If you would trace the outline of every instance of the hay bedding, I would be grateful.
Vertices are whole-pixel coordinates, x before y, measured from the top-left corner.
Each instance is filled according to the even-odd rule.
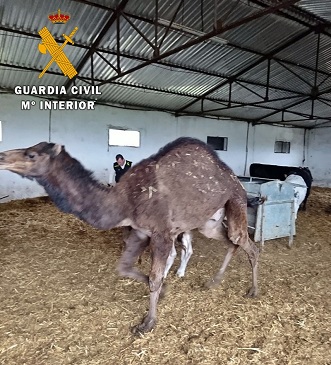
[[[240,251],[233,260],[220,287],[213,290],[203,290],[203,284],[218,268],[225,253],[225,246],[195,234],[194,252],[184,279],[176,278],[173,268],[168,279],[168,296],[159,304],[159,321],[155,330],[141,338],[134,338],[128,328],[142,319],[148,304],[148,289],[142,284],[117,277],[115,268],[122,249],[121,231],[116,229],[105,232],[96,230],[69,215],[62,214],[46,199],[34,199],[0,204],[0,275],[0,364],[50,365],[65,364],[95,365],[100,364],[270,364],[302,364],[331,365],[330,328],[330,252],[331,216],[323,210],[331,204],[331,189],[314,188],[307,211],[299,213],[295,242],[292,250],[287,249],[287,239],[268,241],[260,260],[260,297],[254,300],[246,299],[242,295],[251,283],[250,270],[245,254]],[[143,260],[143,270],[147,270],[149,264],[147,254]]]

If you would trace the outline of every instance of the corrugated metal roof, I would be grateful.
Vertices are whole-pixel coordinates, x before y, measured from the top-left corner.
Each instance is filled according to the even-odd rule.
[[[99,100],[103,102],[108,102],[110,101],[115,104],[129,106],[138,106],[143,107],[147,105],[149,109],[162,110],[169,109],[169,105],[171,105],[171,109],[175,110],[182,107],[187,103],[191,101],[191,98],[183,96],[171,94],[166,94],[161,92],[130,87],[131,86],[123,85],[110,84],[102,88],[102,95]],[[83,85],[83,83],[78,80],[77,85]]]
[[[309,0],[301,0],[298,4],[299,7],[312,13],[331,22],[331,2],[328,0],[313,0],[315,1]]]
[[[314,69],[315,68],[317,52],[318,39],[318,35],[313,32],[311,34],[303,38],[294,44],[287,48],[282,51],[278,52],[277,56],[282,59],[285,59],[293,62],[294,63],[300,63],[301,65],[305,65],[310,67]],[[303,55],[303,49],[304,51],[304,58]]]
[[[62,75],[58,75],[46,74],[47,78],[39,79],[38,76],[39,73],[32,72],[28,70],[10,68],[6,66],[0,66],[0,80],[1,88],[6,90],[13,89],[17,86],[30,85],[40,86],[41,85],[56,85],[61,86],[65,83],[66,79]],[[33,79],[33,82],[30,80]]]
[[[16,34],[11,34],[2,37],[1,48],[1,62],[6,64],[37,69],[41,71],[51,58],[49,54],[43,54],[38,51],[38,45],[41,43],[39,38],[33,38],[24,36],[19,38]],[[84,54],[85,54],[86,50],[72,47],[68,47],[65,54],[70,59],[73,64],[77,64]],[[49,71],[57,72],[61,72],[55,61],[49,68]],[[38,81],[31,78],[30,82]]]
[[[225,116],[238,119],[281,123],[281,113],[286,122],[293,125],[309,127],[328,122],[331,99],[331,32],[329,35],[331,6],[329,1],[311,0],[301,0],[294,6],[276,14],[269,14],[217,35],[228,43],[222,44],[212,38],[182,50],[177,50],[198,37],[192,33],[204,34],[213,30],[216,23],[226,26],[262,10],[275,3],[270,0],[231,0],[218,2],[215,9],[215,0],[195,0],[184,2],[174,21],[176,29],[170,29],[162,44],[159,54],[170,53],[153,63],[155,51],[152,45],[155,40],[155,2],[144,0],[138,1],[129,0],[124,10],[134,27],[124,17],[120,17],[118,35],[116,21],[104,30],[105,25],[114,15],[113,10],[122,2],[118,0],[71,1],[61,0],[61,10],[71,14],[71,19],[66,25],[53,25],[47,19],[48,14],[58,11],[54,3],[41,0],[0,0],[2,12],[0,20],[0,91],[13,89],[17,85],[66,85],[68,81],[54,61],[42,79],[37,77],[50,59],[50,55],[44,55],[37,51],[41,40],[37,31],[46,25],[60,47],[64,40],[63,34],[70,34],[76,25],[78,30],[74,37],[75,44],[65,46],[65,54],[76,68],[80,64],[79,74],[74,82],[79,85],[92,81],[91,58],[82,64],[85,55],[92,46],[94,83],[105,82],[111,78],[111,82],[100,86],[102,94],[99,100],[103,102],[165,111]],[[159,2],[158,19],[171,20],[179,3],[171,0]],[[311,113],[312,99],[323,97],[324,101],[315,100],[314,113],[318,121],[294,121],[293,114],[285,110],[297,113],[297,119]],[[320,48],[318,49],[318,34],[313,31],[300,40],[300,35],[312,26],[322,23],[325,18],[324,31],[320,36]],[[226,110],[213,110],[229,103],[229,83],[231,83],[231,107]],[[158,26],[158,45],[165,33],[166,26]],[[296,106],[289,107],[303,98],[310,99]],[[249,104],[258,103],[254,106],[240,105],[233,107],[235,103]],[[100,34],[104,33],[98,44],[93,44]],[[264,100],[268,88],[269,100]],[[121,47],[117,51],[117,41]]]

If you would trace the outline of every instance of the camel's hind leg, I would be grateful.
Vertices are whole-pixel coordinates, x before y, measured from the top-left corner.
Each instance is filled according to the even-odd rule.
[[[151,253],[152,259],[151,269],[149,277],[150,299],[150,303],[149,310],[147,316],[143,319],[142,323],[132,328],[132,332],[135,334],[140,334],[151,331],[155,325],[156,321],[157,304],[161,293],[163,281],[165,267],[166,267],[167,258],[168,258],[173,244],[173,240],[168,234],[164,234],[157,232],[152,234],[150,242]]]
[[[221,267],[217,274],[205,285],[210,288],[217,286],[222,280],[224,275],[224,273],[232,257],[236,251],[238,247],[237,245],[233,244],[229,241],[229,246],[228,250]]]
[[[221,281],[223,279],[224,273],[232,257],[236,251],[239,245],[234,244],[228,237],[228,233],[223,224],[223,220],[226,212],[224,208],[223,208],[216,212],[214,216],[206,222],[204,226],[199,229],[200,232],[207,237],[218,240],[226,240],[229,245],[227,253],[220,269],[216,275],[208,282],[206,284],[207,287],[214,287],[218,285]]]
[[[148,276],[142,273],[138,270],[133,267],[139,255],[141,255],[145,250],[149,243],[149,237],[141,232],[135,230],[131,230],[130,234],[125,240],[125,249],[121,257],[117,268],[119,275],[126,277],[135,279],[142,282],[148,283]]]
[[[258,264],[259,250],[256,246],[250,239],[248,235],[247,224],[247,214],[246,201],[240,197],[228,201],[226,205],[226,210],[228,229],[228,236],[230,240],[233,244],[237,245],[243,248],[247,254],[252,268],[252,286],[247,293],[247,296],[254,297],[258,294],[258,289],[257,272]]]
[[[258,264],[259,250],[254,243],[248,238],[247,248],[243,247],[243,248],[246,252],[249,258],[252,269],[252,286],[248,291],[246,295],[250,297],[254,297],[258,295]]]
[[[239,196],[228,201],[225,207],[225,211],[220,215],[220,219],[217,220],[213,219],[208,220],[204,226],[199,231],[207,237],[220,240],[224,239],[228,242],[229,246],[227,253],[220,269],[213,279],[211,279],[205,286],[213,287],[219,284],[223,278],[226,269],[232,257],[240,245],[243,248],[247,254],[252,268],[252,278],[253,284],[247,294],[247,295],[252,297],[256,296],[258,292],[257,273],[257,267],[259,251],[253,242],[249,239],[247,227],[247,216],[246,197],[244,198]],[[226,231],[222,224],[223,218],[226,213],[228,229]]]

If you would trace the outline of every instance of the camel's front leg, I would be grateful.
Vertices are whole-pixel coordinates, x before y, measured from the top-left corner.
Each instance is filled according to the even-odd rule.
[[[168,234],[157,233],[153,233],[150,241],[150,245],[152,260],[151,269],[149,277],[150,299],[150,303],[149,310],[147,316],[143,320],[141,324],[137,325],[132,328],[132,332],[137,335],[145,333],[150,331],[154,328],[156,321],[157,304],[162,288],[164,273],[168,256],[169,256],[173,243],[173,241]]]

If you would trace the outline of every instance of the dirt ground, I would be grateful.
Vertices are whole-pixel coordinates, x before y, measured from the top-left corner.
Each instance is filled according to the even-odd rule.
[[[299,212],[293,249],[287,247],[287,239],[268,240],[260,257],[259,274],[260,293],[258,299],[247,299],[243,295],[252,282],[248,260],[241,250],[232,261],[220,286],[212,290],[204,289],[203,284],[217,271],[225,253],[225,246],[216,241],[209,240],[195,233],[193,246],[194,250],[185,278],[176,278],[175,273],[179,261],[178,257],[167,279],[168,287],[167,297],[159,304],[158,325],[153,332],[137,338],[130,333],[130,327],[141,320],[148,306],[148,289],[143,284],[118,277],[115,269],[122,247],[120,230],[98,231],[70,215],[62,214],[47,199],[33,199],[0,204],[0,364],[52,365],[63,364],[95,365],[150,364],[202,364],[327,365],[331,365],[331,301],[330,290],[331,264],[331,214],[324,210],[331,205],[331,189],[314,188],[306,212]],[[150,260],[145,254],[141,268],[147,273]]]

